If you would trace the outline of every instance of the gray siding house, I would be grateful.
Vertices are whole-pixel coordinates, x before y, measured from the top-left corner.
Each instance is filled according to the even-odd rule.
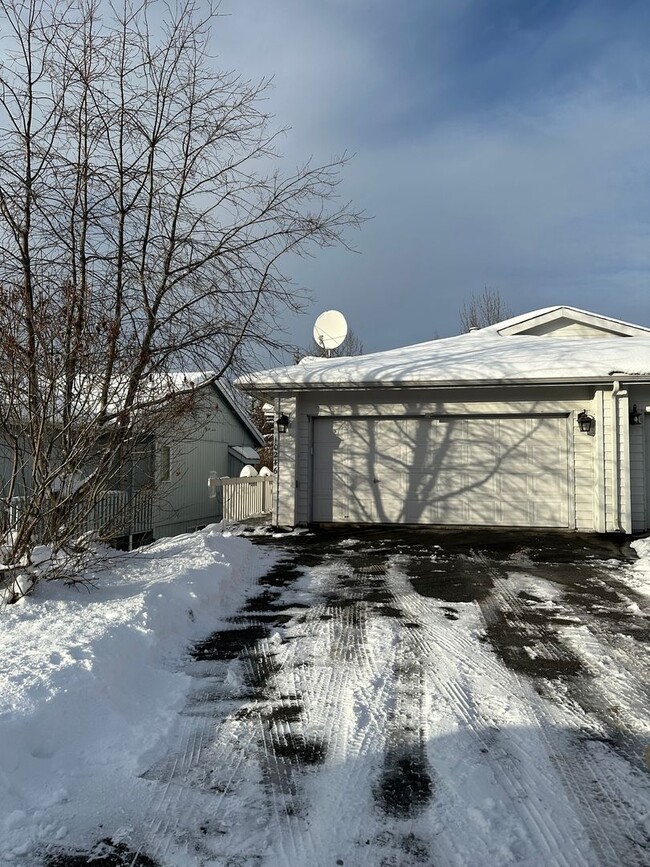
[[[650,329],[570,307],[560,306],[534,311],[468,334],[355,358],[307,359],[297,365],[253,374],[238,381],[238,386],[274,404],[277,413],[289,419],[287,432],[278,434],[277,493],[274,517],[276,524],[401,524],[520,527],[632,533],[650,529],[650,379]]]
[[[206,379],[204,374],[182,374],[182,386],[193,383],[196,390],[192,413],[170,430],[162,430],[155,436],[144,439],[122,463],[114,479],[85,520],[87,531],[101,531],[106,539],[129,539],[129,543],[170,536],[196,529],[221,519],[222,499],[211,493],[208,483],[209,478],[238,477],[244,465],[258,463],[257,449],[266,445],[265,440],[226,388],[219,383],[201,383]],[[19,479],[9,500],[6,494],[12,467],[12,452],[0,444],[0,487],[7,509],[6,519],[13,523],[19,520],[29,498],[29,466],[24,479]]]
[[[153,504],[152,533],[154,538],[174,535],[196,529],[221,519],[220,499],[211,497],[208,482],[209,477],[238,476],[244,465],[257,463],[258,458],[256,450],[265,444],[264,438],[225,388],[217,382],[198,386],[197,405],[192,419],[170,434],[162,435],[154,447],[156,480],[157,486]]]

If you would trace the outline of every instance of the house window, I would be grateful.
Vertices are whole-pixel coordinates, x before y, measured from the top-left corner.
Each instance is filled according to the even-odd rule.
[[[159,481],[163,482],[171,480],[171,451],[169,446],[161,446],[159,454]]]

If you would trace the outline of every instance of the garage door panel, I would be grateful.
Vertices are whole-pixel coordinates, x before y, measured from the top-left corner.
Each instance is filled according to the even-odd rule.
[[[316,521],[350,521],[392,523],[456,524],[568,527],[567,417],[469,417],[445,419],[394,419],[360,418],[341,420],[316,419],[314,425],[313,516]]]
[[[502,473],[495,477],[495,485],[496,489],[495,493],[499,496],[507,499],[511,497],[517,498],[524,497],[529,497],[533,495],[533,479],[522,474],[511,474],[507,475]]]

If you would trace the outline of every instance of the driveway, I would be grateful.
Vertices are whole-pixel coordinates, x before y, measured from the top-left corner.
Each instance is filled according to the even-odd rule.
[[[275,563],[230,625],[196,646],[188,671],[196,678],[193,698],[183,714],[180,746],[146,772],[149,779],[164,782],[144,850],[159,864],[259,865],[264,867],[446,865],[639,866],[650,863],[650,779],[644,756],[649,741],[648,606],[624,581],[632,553],[613,539],[572,535],[465,531],[369,531],[254,538],[275,552]]]

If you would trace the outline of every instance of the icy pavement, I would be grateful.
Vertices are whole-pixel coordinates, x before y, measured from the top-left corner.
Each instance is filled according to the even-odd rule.
[[[643,754],[648,744],[648,602],[624,581],[631,568],[615,544],[575,537],[371,532],[356,536],[308,536],[272,542],[283,554],[228,626],[196,645],[190,669],[197,685],[178,723],[178,745],[144,775],[158,786],[140,850],[160,865],[303,867],[310,865],[480,867],[491,865],[641,867],[650,863],[650,781]]]

